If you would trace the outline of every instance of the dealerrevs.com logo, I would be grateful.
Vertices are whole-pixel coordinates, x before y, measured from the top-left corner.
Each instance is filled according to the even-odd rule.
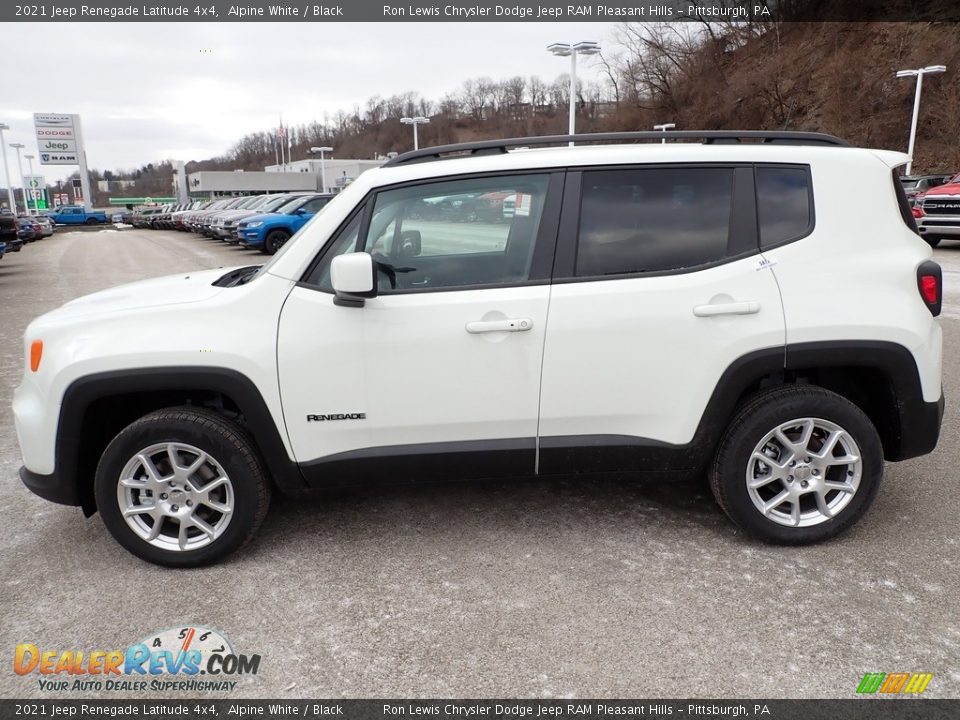
[[[217,631],[198,626],[187,626],[154,633],[122,650],[66,650],[42,648],[32,643],[20,643],[15,647],[13,669],[18,676],[36,676],[40,689],[47,692],[98,691],[124,692],[161,691],[233,691],[238,681],[234,677],[258,674],[261,655],[237,653],[225,636]]]

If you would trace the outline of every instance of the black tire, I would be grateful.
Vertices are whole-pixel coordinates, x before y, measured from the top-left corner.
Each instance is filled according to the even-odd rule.
[[[121,545],[133,554],[148,562],[169,567],[194,567],[210,564],[222,559],[250,540],[264,519],[269,505],[271,487],[263,463],[255,449],[252,439],[243,428],[214,412],[192,407],[179,407],[155,411],[131,423],[109,443],[98,464],[95,479],[95,493],[99,511],[108,530]],[[223,468],[232,483],[233,511],[220,536],[198,549],[170,550],[151,544],[134,531],[123,517],[117,495],[119,480],[125,467],[140,451],[149,446],[168,442],[186,443],[206,452]],[[178,527],[173,520],[167,520],[167,527]]]
[[[284,243],[290,238],[290,234],[285,230],[277,229],[268,233],[265,239],[263,248],[266,253],[270,255],[275,254]]]
[[[939,236],[924,235],[923,238],[932,248],[937,248],[943,238]]]
[[[95,218],[88,218],[85,222],[85,224],[91,226],[100,224],[98,220]]]
[[[883,454],[881,442],[873,424],[861,409],[844,397],[816,386],[784,386],[758,393],[740,407],[723,436],[710,472],[711,489],[719,505],[734,523],[750,535],[769,542],[788,545],[810,544],[826,540],[848,529],[858,521],[870,506],[877,493],[883,472]],[[767,434],[782,424],[800,418],[814,418],[828,421],[845,430],[859,448],[861,461],[861,476],[856,491],[846,505],[832,517],[814,525],[795,527],[780,524],[770,519],[754,504],[747,487],[747,474],[752,453]]]

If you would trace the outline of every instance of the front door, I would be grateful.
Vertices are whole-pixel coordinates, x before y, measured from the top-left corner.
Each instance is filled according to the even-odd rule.
[[[541,369],[562,173],[528,173],[405,185],[380,191],[332,238],[311,275],[293,290],[283,308],[279,329],[278,362],[284,414],[293,450],[311,485],[335,480],[477,477],[534,473]],[[379,295],[358,308],[334,305],[328,267],[335,254],[368,251],[378,264]]]

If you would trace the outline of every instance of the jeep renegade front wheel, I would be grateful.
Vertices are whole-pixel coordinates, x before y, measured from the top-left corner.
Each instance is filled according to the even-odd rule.
[[[710,476],[712,490],[723,511],[740,527],[755,537],[782,544],[802,544],[823,541],[849,528],[865,513],[877,492],[883,469],[882,446],[873,424],[860,408],[837,394],[815,386],[787,386],[760,393],[739,410],[722,439]]]
[[[96,502],[106,527],[120,544],[142,559],[164,566],[189,567],[213,563],[240,547],[253,535],[265,516],[269,501],[270,488],[261,462],[244,429],[214,412],[188,407],[159,410],[149,414],[129,425],[111,441],[99,462],[95,479]]]

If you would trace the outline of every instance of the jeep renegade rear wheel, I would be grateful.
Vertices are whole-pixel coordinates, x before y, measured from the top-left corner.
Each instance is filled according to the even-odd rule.
[[[100,460],[95,479],[96,500],[105,525],[117,541],[135,555],[150,562],[173,567],[189,567],[213,563],[240,547],[252,536],[264,518],[269,502],[269,485],[262,464],[243,428],[212,412],[194,408],[174,408],[153,412],[129,425],[111,441]]]
[[[741,408],[723,437],[711,473],[711,487],[720,506],[737,525],[756,537],[781,544],[802,544],[823,541],[851,527],[866,511],[876,494],[883,471],[882,447],[874,426],[860,408],[839,395],[815,386],[787,386],[760,393]]]

